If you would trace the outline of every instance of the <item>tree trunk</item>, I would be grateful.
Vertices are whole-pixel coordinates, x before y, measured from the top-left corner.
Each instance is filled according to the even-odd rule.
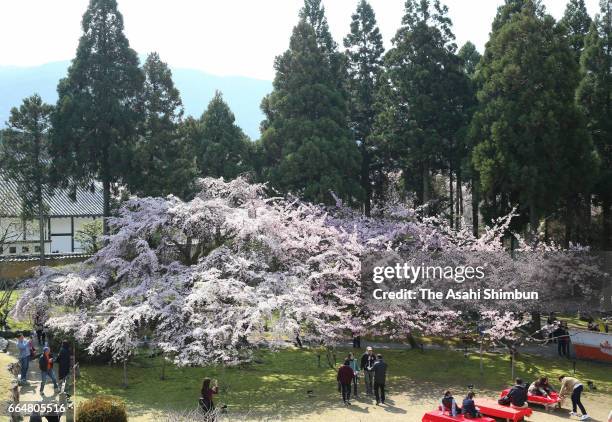
[[[449,192],[450,214],[450,227],[454,229],[454,201],[453,172],[452,165],[450,165],[449,168]]]
[[[110,202],[111,194],[110,190],[111,186],[109,179],[105,179],[103,182],[103,234],[108,236],[109,232],[108,219],[110,216]]]
[[[422,201],[423,205],[427,204],[430,200],[430,183],[429,164],[424,160],[422,167],[422,182],[423,188]]]
[[[481,377],[484,373],[483,362],[483,341],[481,337],[480,346],[479,354],[480,356],[480,373]]]
[[[591,196],[591,192],[586,193],[584,198],[583,219],[583,226],[582,237],[581,241],[589,245],[592,243],[591,230],[591,215],[592,211],[591,207],[592,205]]]
[[[370,217],[371,213],[371,195],[370,172],[370,157],[364,141],[361,146],[362,163],[361,174],[361,184],[364,191],[364,213],[366,217]]]
[[[166,363],[166,358],[164,354],[162,354],[162,369],[160,378],[161,380],[165,380],[166,379],[165,375]]]
[[[576,238],[574,222],[575,224],[575,207],[579,205],[577,196],[573,195],[568,197],[566,203],[564,219],[564,224],[565,228],[564,235],[564,247],[569,248],[570,243]]]
[[[533,241],[537,241],[538,231],[538,223],[539,221],[534,202],[531,199],[529,206],[529,211],[530,233],[530,240]]]
[[[472,178],[472,231],[473,235],[477,238],[479,237],[479,204],[480,200],[479,195],[479,183],[478,176],[474,175]]]
[[[459,165],[456,170],[456,211],[455,216],[456,214],[456,221],[455,226],[457,230],[461,229],[463,213],[463,201],[462,188],[461,169]]]
[[[128,381],[127,364],[127,360],[126,358],[123,362],[123,384],[126,389],[128,386]]]
[[[612,200],[609,198],[604,198],[602,205],[603,229],[603,233],[602,246],[603,250],[612,250]]]
[[[45,236],[44,223],[45,225],[44,214],[42,204],[39,205],[38,215],[39,235],[39,242],[40,254],[39,256],[40,266],[44,266],[45,260]]]
[[[532,312],[531,316],[532,318],[532,330],[537,333],[533,336],[540,339],[542,334],[538,331],[540,331],[542,327],[541,318],[541,314],[538,312]]]

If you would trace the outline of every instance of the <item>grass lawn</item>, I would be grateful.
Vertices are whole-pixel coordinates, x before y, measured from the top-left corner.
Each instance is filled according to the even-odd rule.
[[[307,412],[338,400],[335,371],[327,367],[318,368],[316,352],[309,350],[285,350],[277,353],[265,351],[258,354],[258,362],[239,368],[208,367],[204,368],[179,368],[169,365],[166,369],[167,380],[161,381],[161,358],[138,357],[130,365],[128,371],[130,385],[126,390],[122,386],[122,366],[83,366],[77,386],[77,400],[100,394],[120,396],[126,401],[132,415],[167,409],[187,409],[196,407],[202,378],[207,377],[219,379],[220,393],[216,402],[227,403],[232,414],[275,415],[288,415]],[[509,357],[495,354],[484,354],[484,377],[479,375],[479,356],[475,354],[465,357],[463,353],[447,351],[384,350],[384,355],[389,367],[388,390],[392,393],[409,391],[417,398],[437,398],[447,386],[458,392],[465,392],[467,384],[474,384],[478,392],[497,395],[511,380]],[[571,361],[522,355],[516,365],[517,375],[528,381],[542,374],[554,377],[564,373],[572,374]],[[578,362],[576,376],[585,381],[592,380],[601,394],[612,394],[612,379],[609,366],[586,362]],[[313,390],[313,397],[308,397],[307,390]],[[344,356],[347,349],[337,356]]]
[[[16,361],[13,357],[5,353],[0,353],[0,404],[6,400],[10,399],[10,393],[9,391],[13,377],[7,370],[7,366]]]

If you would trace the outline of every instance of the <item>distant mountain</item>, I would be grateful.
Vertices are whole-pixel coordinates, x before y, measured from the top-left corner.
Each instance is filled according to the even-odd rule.
[[[221,91],[236,117],[237,123],[252,139],[260,138],[259,125],[264,117],[259,107],[263,97],[272,90],[272,82],[236,76],[226,77],[217,76],[191,69],[173,68],[173,78],[181,94],[186,114],[198,117],[202,114],[216,90]],[[0,66],[0,127],[4,127],[4,124],[8,118],[11,107],[18,106],[25,97],[37,93],[48,103],[55,103],[57,99],[56,88],[59,80],[65,76],[69,65],[67,61],[46,64],[34,67],[22,67]]]

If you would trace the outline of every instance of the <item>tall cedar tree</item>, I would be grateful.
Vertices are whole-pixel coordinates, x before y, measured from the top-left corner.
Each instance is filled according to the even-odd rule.
[[[580,105],[587,115],[588,129],[592,137],[600,158],[600,170],[594,192],[598,201],[602,208],[603,226],[601,247],[605,250],[612,250],[612,11],[611,0],[600,0],[601,10],[593,23],[585,41],[585,45],[581,60],[583,77],[577,92],[577,98]]]
[[[267,161],[265,176],[272,185],[283,192],[294,192],[309,200],[327,203],[332,201],[332,191],[341,197],[350,201],[361,196],[361,190],[358,182],[359,166],[359,152],[355,143],[351,140],[347,125],[346,101],[334,77],[334,71],[323,49],[318,45],[315,30],[303,18],[293,30],[289,49],[275,60],[276,76],[273,83],[274,91],[264,99],[261,106],[267,118],[262,123],[262,144]]]
[[[474,117],[475,135],[479,141],[473,156],[474,165],[480,176],[483,195],[483,216],[490,218],[506,214],[516,205],[523,218],[517,221],[517,230],[529,222],[532,234],[536,232],[541,218],[555,212],[562,202],[576,193],[588,190],[594,165],[593,149],[588,135],[584,129],[584,119],[575,105],[574,95],[579,77],[573,54],[561,30],[555,26],[554,19],[545,13],[539,2],[528,0],[513,0],[500,7],[477,77],[480,87],[478,94],[480,106]]]
[[[315,31],[317,44],[328,61],[333,77],[334,82],[343,95],[347,96],[346,89],[347,78],[346,71],[346,56],[338,51],[338,46],[331,34],[325,12],[325,8],[322,4],[321,0],[304,0],[304,5],[299,14],[300,19],[311,25]]]
[[[198,122],[194,122],[196,126],[192,137],[193,147],[196,154],[199,173],[201,177],[222,177],[226,180],[230,180],[252,169],[250,160],[251,150],[250,140],[236,124],[234,115],[220,92],[216,93]]]
[[[376,94],[382,70],[382,59],[384,52],[382,36],[378,27],[373,9],[366,0],[360,0],[356,12],[352,15],[352,19],[350,32],[344,40],[348,61],[349,115],[349,124],[355,138],[358,142],[361,155],[361,186],[364,193],[364,210],[366,216],[370,216],[372,190],[371,183],[371,168],[374,146],[371,138],[376,114]]]
[[[132,152],[142,115],[139,102],[144,80],[136,52],[129,47],[129,43],[123,32],[123,18],[117,8],[116,0],[91,0],[83,17],[82,26],[83,31],[76,54],[68,71],[67,77],[61,80],[58,86],[59,97],[55,113],[52,117],[53,129],[51,152],[54,160],[55,176],[59,183],[65,185],[71,181],[85,184],[94,179],[101,180],[103,187],[104,217],[111,215],[111,188],[114,183],[125,181],[132,171]],[[108,234],[108,225],[105,217],[104,232]]]
[[[566,8],[563,18],[558,22],[563,28],[568,38],[569,45],[573,49],[577,63],[579,63],[582,52],[583,51],[585,38],[592,23],[592,20],[588,13],[584,0],[570,0],[566,7]]]
[[[465,167],[466,179],[470,179],[471,191],[472,221],[472,232],[474,236],[479,237],[479,223],[480,183],[478,173],[474,167],[471,158],[471,152],[474,147],[474,138],[471,134],[471,129],[469,124],[463,138],[465,142],[466,154],[462,167]],[[470,121],[477,108],[477,101],[476,96],[477,88],[475,80],[478,66],[482,57],[472,42],[468,41],[460,49],[458,55],[462,61],[464,73],[469,77],[468,88],[468,105],[466,109]],[[460,186],[458,186],[457,193],[461,194]],[[463,213],[459,209],[458,216]]]
[[[39,239],[40,265],[44,265],[45,249],[45,217],[48,211],[44,199],[45,195],[50,193],[50,178],[49,133],[51,125],[50,117],[54,107],[43,102],[40,96],[36,94],[23,100],[19,108],[12,108],[8,122],[0,147],[0,169],[4,176],[16,182],[20,198],[22,202],[22,215],[26,220],[36,216],[38,221]]]
[[[337,45],[331,34],[325,13],[325,9],[320,0],[304,0],[304,6],[300,11],[299,15],[300,19],[311,25],[315,32],[317,44],[325,54],[330,54],[337,50]]]
[[[478,51],[475,45],[472,42],[468,41],[459,49],[458,55],[462,61],[464,71],[471,79],[475,76],[477,68],[480,62],[482,55]]]
[[[406,188],[416,191],[418,204],[426,204],[432,199],[431,178],[435,171],[448,168],[452,175],[458,168],[459,147],[457,137],[459,130],[466,125],[465,104],[468,86],[467,77],[463,71],[460,59],[455,55],[456,47],[447,8],[437,0],[408,0],[401,27],[393,40],[393,47],[385,56],[386,73],[384,79],[389,82],[380,95],[385,99],[383,109],[377,124],[379,135],[383,137],[396,158],[395,166],[402,171]]]
[[[195,190],[193,183],[196,177],[195,160],[191,158],[188,141],[178,132],[183,114],[183,107],[179,92],[173,83],[171,70],[160,58],[157,53],[150,53],[143,67],[145,78],[144,88],[142,94],[144,117],[134,157],[135,167],[135,172],[130,178],[130,190],[140,196],[165,196],[171,193],[186,200]]]

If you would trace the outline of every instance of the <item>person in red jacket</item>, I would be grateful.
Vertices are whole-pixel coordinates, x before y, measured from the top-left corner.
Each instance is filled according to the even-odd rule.
[[[337,380],[341,386],[342,398],[345,405],[350,405],[351,384],[354,376],[354,372],[350,365],[350,361],[347,359],[342,366],[338,369]]]

